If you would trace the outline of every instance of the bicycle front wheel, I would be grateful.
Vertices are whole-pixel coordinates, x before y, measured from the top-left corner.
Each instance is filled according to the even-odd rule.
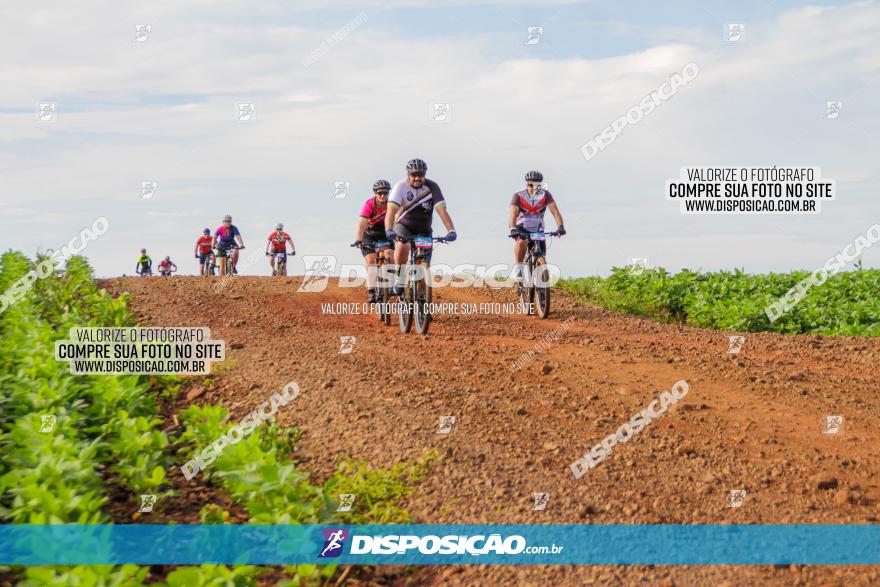
[[[415,297],[413,308],[414,319],[417,333],[424,335],[428,333],[429,326],[432,319],[430,306],[431,302],[431,290],[426,267],[425,270],[421,275],[414,283]]]
[[[411,264],[404,267],[405,273],[403,292],[399,300],[399,315],[400,329],[402,333],[409,333],[412,327],[413,322],[414,296],[412,289],[412,285]]]
[[[549,268],[546,263],[545,259],[542,257],[537,259],[535,264],[534,289],[536,300],[536,307],[537,313],[540,319],[545,319],[549,316],[550,310],[550,277]]]

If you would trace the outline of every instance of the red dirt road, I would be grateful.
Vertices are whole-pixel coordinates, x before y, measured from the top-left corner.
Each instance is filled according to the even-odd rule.
[[[117,278],[103,283],[113,294],[129,291],[143,326],[210,326],[213,338],[226,340],[228,359],[215,372],[197,402],[223,403],[240,418],[289,381],[299,382],[302,393],[294,408],[279,412],[280,424],[300,426],[304,434],[296,452],[304,467],[323,479],[347,456],[385,467],[435,448],[442,456],[406,505],[420,523],[877,523],[880,512],[880,339],[749,334],[739,354],[728,353],[728,333],[658,323],[576,303],[571,297],[554,289],[552,317],[545,321],[521,315],[440,315],[426,337],[400,334],[396,321],[386,328],[373,316],[323,314],[321,303],[363,303],[364,290],[329,288],[321,293],[296,293],[302,278],[236,278],[217,294],[205,278]],[[879,567],[644,567],[469,567],[422,567],[409,576],[410,584],[501,585],[663,584],[668,585],[867,585],[880,583]],[[687,396],[578,480],[568,466],[679,380],[688,381]],[[511,290],[435,289],[435,303],[513,302]],[[376,582],[402,583],[407,575],[400,568],[380,569]],[[838,434],[822,434],[826,415],[845,416]],[[741,508],[727,508],[731,488],[748,492]],[[449,415],[457,418],[449,434],[437,434],[439,417]],[[545,511],[532,510],[535,491],[551,494]],[[357,337],[352,353],[340,355],[340,335]],[[510,367],[532,348],[539,352],[515,374]],[[558,339],[541,343],[552,331]]]

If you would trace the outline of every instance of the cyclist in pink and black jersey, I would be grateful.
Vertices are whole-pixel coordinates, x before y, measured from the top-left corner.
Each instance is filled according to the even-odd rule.
[[[387,180],[379,179],[373,185],[374,195],[365,202],[361,210],[356,232],[355,246],[359,247],[362,253],[367,271],[368,290],[368,300],[371,304],[376,301],[376,281],[375,266],[377,253],[376,248],[377,243],[387,242],[391,245],[380,253],[391,263],[394,243],[390,242],[386,234],[384,222],[386,215],[389,193],[391,186]]]

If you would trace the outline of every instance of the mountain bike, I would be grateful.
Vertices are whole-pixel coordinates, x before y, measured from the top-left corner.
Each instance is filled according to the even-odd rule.
[[[383,269],[390,261],[382,254],[392,247],[392,242],[385,240],[372,243],[373,250],[376,255],[376,260],[373,265],[376,277],[376,304],[378,304],[378,309],[377,314],[380,322],[390,326],[391,320],[391,312],[389,312],[391,292],[391,283],[384,277]],[[363,244],[359,245],[355,243],[350,246],[354,247],[367,246]]]
[[[375,268],[376,272],[376,296],[378,307],[378,317],[381,322],[386,325],[390,325],[391,321],[390,302],[391,293],[389,284],[386,279],[382,279],[384,267],[390,262],[385,256],[384,252],[392,248],[392,242],[385,240],[375,242],[374,249],[376,256]]]
[[[273,276],[287,276],[287,255],[293,256],[296,253],[288,253],[285,251],[274,251],[267,254],[274,256],[273,257]]]
[[[409,262],[400,269],[404,272],[404,282],[402,295],[400,296],[399,313],[400,329],[402,333],[408,333],[415,322],[416,332],[423,335],[427,334],[432,318],[431,304],[432,300],[432,290],[428,273],[428,266],[426,258],[432,249],[435,242],[442,243],[448,242],[443,237],[435,238],[428,236],[417,236],[412,238],[401,239],[410,244]]]
[[[229,247],[217,247],[215,257],[219,260],[220,274],[221,276],[233,275],[233,260],[230,252],[235,249],[241,250],[246,247],[234,245]]]
[[[200,263],[203,269],[202,276],[211,276],[215,274],[215,265],[212,253],[208,253],[196,255],[196,258],[200,260]]]
[[[546,263],[545,255],[541,250],[541,244],[551,237],[559,236],[557,232],[530,232],[522,230],[517,237],[511,235],[510,238],[523,238],[528,240],[526,255],[521,266],[521,273],[517,282],[517,293],[521,306],[530,316],[535,308],[540,319],[546,319],[550,312],[550,275],[549,268]]]

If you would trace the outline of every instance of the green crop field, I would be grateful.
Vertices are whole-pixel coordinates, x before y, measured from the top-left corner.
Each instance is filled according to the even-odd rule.
[[[175,402],[186,382],[173,376],[70,375],[68,364],[54,359],[54,341],[65,338],[72,326],[135,326],[126,295],[116,299],[97,287],[92,270],[83,257],[72,257],[64,270],[37,280],[0,314],[0,478],[0,524],[95,524],[112,522],[107,507],[112,495],[157,495],[156,511],[162,512],[164,500],[179,495],[168,473],[233,426],[226,407],[218,405],[192,405],[180,412],[183,427],[165,433],[157,405],[160,400]],[[292,459],[293,445],[301,436],[296,428],[281,428],[274,422],[224,451],[199,480],[243,509],[247,518],[236,520],[214,503],[197,511],[203,524],[244,523],[275,524],[329,523],[402,523],[411,521],[411,515],[397,504],[428,471],[435,454],[429,451],[418,461],[401,462],[390,469],[371,468],[359,461],[344,460],[330,478],[318,484]],[[0,580],[12,576],[18,585],[254,585],[264,567],[207,565],[177,568],[159,581],[148,567],[94,565],[71,567],[0,568]],[[298,565],[284,567],[282,585],[322,584],[336,573],[337,566]],[[36,266],[21,253],[7,252],[0,257],[0,292],[6,291]],[[356,493],[359,497],[351,512],[336,513],[335,497],[340,493]]]
[[[559,285],[588,302],[612,309],[662,320],[679,321],[702,327],[738,331],[767,331],[791,334],[807,333],[827,335],[880,336],[880,270],[855,270],[830,276],[824,284],[811,286],[802,299],[773,323],[764,310],[811,274],[807,271],[750,275],[740,270],[705,273],[685,270],[673,275],[662,268],[645,269],[639,274],[630,267],[622,268],[616,267],[609,278],[592,277],[561,280]]]

